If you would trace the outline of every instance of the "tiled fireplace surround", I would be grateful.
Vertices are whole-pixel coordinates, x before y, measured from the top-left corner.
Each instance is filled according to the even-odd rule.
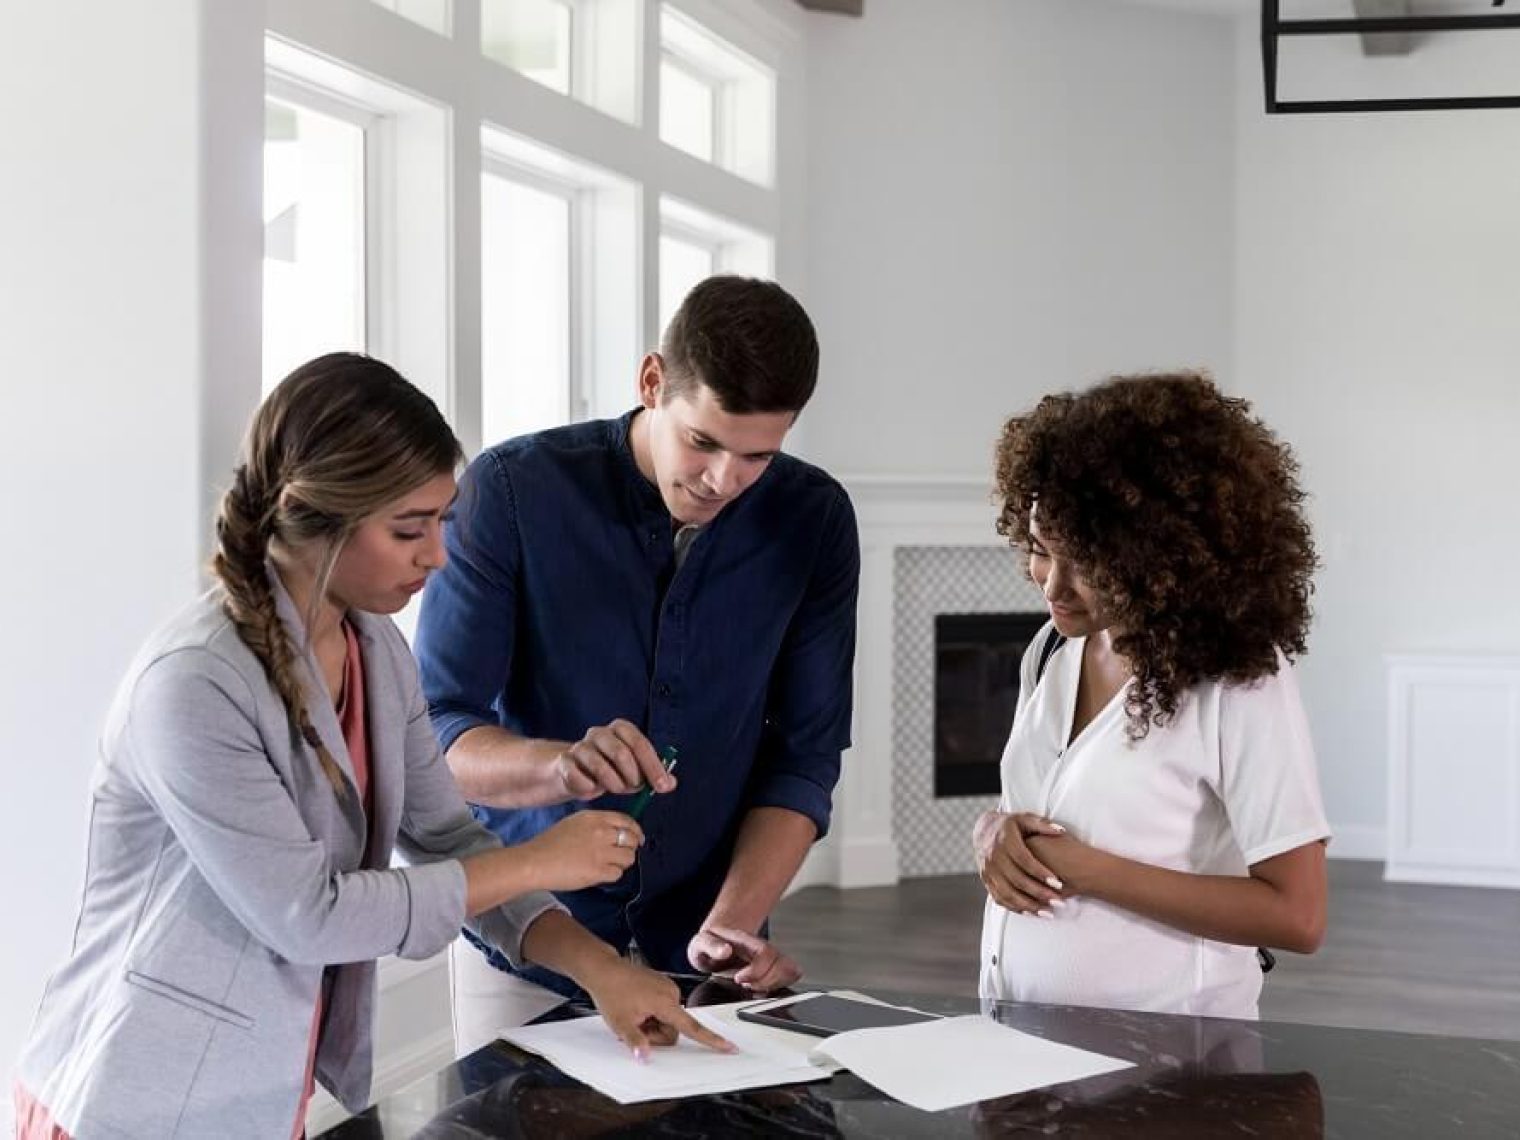
[[[795,885],[829,884],[845,887],[891,884],[903,878],[972,871],[968,834],[976,814],[995,803],[996,796],[933,798],[933,682],[935,614],[1040,610],[1040,595],[1024,575],[1021,562],[994,529],[996,516],[990,484],[970,478],[855,478],[846,480],[858,516],[862,553],[852,748],[845,754],[830,835],[814,849]]]
[[[1042,606],[1017,557],[995,530],[991,485],[975,478],[845,478],[858,514],[862,553],[852,748],[845,754],[830,834],[814,848],[794,885],[868,886],[894,884],[898,879],[972,871],[968,832],[976,815],[996,802],[993,796],[933,799],[933,615],[937,612],[1037,611]],[[1520,656],[1428,654],[1387,656],[1388,826],[1332,820],[1334,857],[1386,860],[1389,880],[1520,888]],[[1468,826],[1452,830],[1451,819],[1463,819]]]

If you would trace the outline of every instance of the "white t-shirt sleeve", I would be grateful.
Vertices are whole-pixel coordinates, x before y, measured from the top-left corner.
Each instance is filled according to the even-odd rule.
[[[1331,835],[1324,809],[1307,719],[1293,668],[1280,653],[1277,674],[1252,683],[1222,686],[1219,722],[1220,750],[1220,793],[1238,846],[1248,866]]]

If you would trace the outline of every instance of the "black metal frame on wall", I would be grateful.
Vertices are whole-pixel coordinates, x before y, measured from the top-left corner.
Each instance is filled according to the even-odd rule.
[[[1279,0],[1262,0],[1261,23],[1265,109],[1268,114],[1408,111],[1520,108],[1520,92],[1512,96],[1443,97],[1343,100],[1279,100],[1277,93],[1278,40],[1284,36],[1354,35],[1388,33],[1443,32],[1473,32],[1498,29],[1520,29],[1520,14],[1371,17],[1323,19],[1281,19]],[[1501,7],[1506,0],[1494,0],[1493,7]]]

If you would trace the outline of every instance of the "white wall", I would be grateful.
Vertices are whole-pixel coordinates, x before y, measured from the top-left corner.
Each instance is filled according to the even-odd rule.
[[[1096,0],[870,0],[863,19],[812,16],[809,40],[809,262],[807,302],[820,330],[824,364],[818,394],[804,417],[812,457],[843,473],[988,475],[993,441],[1004,419],[1049,390],[1083,384],[1116,370],[1187,365],[1232,371],[1234,29],[1228,20]]]
[[[1325,563],[1315,601],[1317,616],[1304,676],[1329,813],[1343,849],[1381,856],[1386,811],[1386,697],[1382,654],[1410,652],[1513,652],[1520,647],[1520,608],[1510,590],[1520,558],[1515,490],[1520,480],[1520,217],[1520,111],[1265,117],[1254,29],[1245,25],[1239,35],[1237,353],[1239,386],[1298,450]],[[1337,55],[1322,56],[1326,75],[1298,74],[1302,86],[1323,93],[1389,95],[1440,74],[1449,55],[1442,40],[1400,60],[1367,60],[1346,40]],[[1517,87],[1512,68],[1492,73],[1497,86]]]
[[[223,209],[201,158],[218,154],[223,176],[236,161],[213,138],[226,102],[202,83],[202,55],[243,16],[214,0],[140,0],[102,5],[84,0],[8,5],[0,45],[0,99],[8,109],[0,180],[0,489],[7,536],[0,564],[5,649],[0,655],[0,772],[9,819],[0,836],[10,934],[0,942],[0,1060],[8,1070],[31,1021],[43,980],[67,949],[82,871],[86,792],[98,730],[115,683],[145,632],[197,591],[206,486],[203,446],[218,447],[225,413],[209,407],[202,380],[241,333],[202,319],[203,307],[230,300],[224,270],[238,259],[236,235],[209,243],[208,228]],[[216,50],[216,67],[224,74],[253,66],[252,113],[258,121],[261,50],[256,31],[250,56]],[[9,1095],[0,1100],[0,1128],[9,1133]]]
[[[1298,451],[1324,558],[1304,679],[1338,854],[1382,857],[1386,809],[1385,652],[1513,652],[1520,643],[1520,608],[1507,597],[1508,569],[1520,562],[1513,496],[1520,467],[1512,437],[1520,422],[1520,112],[1265,117],[1256,22],[1228,4],[1215,16],[1097,0],[962,0],[942,5],[873,0],[861,21],[814,16],[810,39],[810,306],[824,338],[824,379],[807,419],[813,456],[845,474],[987,477],[991,444],[1001,419],[1049,389],[1081,385],[1109,371],[1192,363],[1214,366],[1225,386],[1245,394]],[[1364,59],[1354,38],[1295,55],[1284,96],[1360,96],[1514,86],[1493,45],[1430,39],[1407,59]]]

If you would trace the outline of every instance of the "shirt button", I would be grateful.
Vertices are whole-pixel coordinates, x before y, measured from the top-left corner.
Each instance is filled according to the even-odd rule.
[[[671,696],[672,690],[670,685],[666,683],[660,683],[657,687],[657,694],[662,697],[667,697]]]
[[[998,959],[995,954],[991,956],[991,965],[996,967],[998,963]]]
[[[647,539],[650,544],[656,544],[659,540],[659,532],[656,530],[652,530],[648,532]]]

